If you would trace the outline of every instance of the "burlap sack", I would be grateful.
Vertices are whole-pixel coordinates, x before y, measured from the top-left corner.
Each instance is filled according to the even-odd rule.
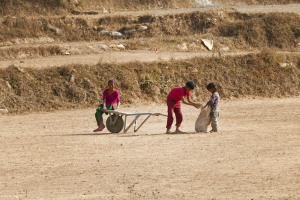
[[[204,108],[202,107],[199,115],[196,121],[195,126],[195,130],[197,133],[202,132],[207,132],[207,130],[208,126],[211,122],[210,114],[211,108],[207,106],[208,107]]]

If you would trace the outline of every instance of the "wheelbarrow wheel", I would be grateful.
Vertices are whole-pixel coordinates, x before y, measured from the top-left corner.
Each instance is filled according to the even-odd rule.
[[[110,115],[106,121],[106,126],[109,132],[110,131],[112,133],[118,133],[122,130],[124,126],[124,122],[121,116],[117,115]]]

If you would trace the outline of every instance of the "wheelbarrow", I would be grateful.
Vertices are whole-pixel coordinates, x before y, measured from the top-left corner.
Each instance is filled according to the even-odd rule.
[[[112,133],[119,133],[123,128],[123,132],[126,133],[134,124],[134,132],[137,132],[146,121],[152,116],[167,116],[167,115],[159,113],[132,113],[124,112],[113,110],[108,110],[105,112],[109,114],[109,116],[106,121],[106,128]],[[146,116],[146,117],[138,126],[137,124],[137,120],[142,116]],[[130,116],[134,116],[134,119],[130,122],[128,126],[127,125],[127,117],[129,117]],[[124,120],[123,118],[124,115]]]

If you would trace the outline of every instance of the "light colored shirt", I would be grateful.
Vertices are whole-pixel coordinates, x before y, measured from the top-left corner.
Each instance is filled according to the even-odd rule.
[[[209,105],[211,107],[211,111],[213,112],[215,111],[219,111],[219,105],[220,97],[218,92],[216,92],[218,91],[214,92],[211,96],[210,100],[208,101],[206,105]]]
[[[109,94],[109,89],[105,89],[107,90],[104,90],[103,95],[103,101],[106,102],[107,107],[108,106],[116,104],[114,103],[119,103],[120,101],[120,94],[118,90],[115,90],[113,93]]]

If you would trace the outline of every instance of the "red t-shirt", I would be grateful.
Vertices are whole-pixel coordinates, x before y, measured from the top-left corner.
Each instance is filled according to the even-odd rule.
[[[186,97],[190,96],[190,92],[185,90],[185,87],[176,87],[174,88],[170,91],[170,92],[167,97],[167,101],[174,101],[172,102],[176,103],[180,101],[182,97]]]
[[[114,104],[120,102],[120,94],[118,90],[116,90],[111,94],[109,94],[109,89],[105,89],[107,90],[104,90],[103,95],[103,99],[106,103],[107,106],[113,105]]]

